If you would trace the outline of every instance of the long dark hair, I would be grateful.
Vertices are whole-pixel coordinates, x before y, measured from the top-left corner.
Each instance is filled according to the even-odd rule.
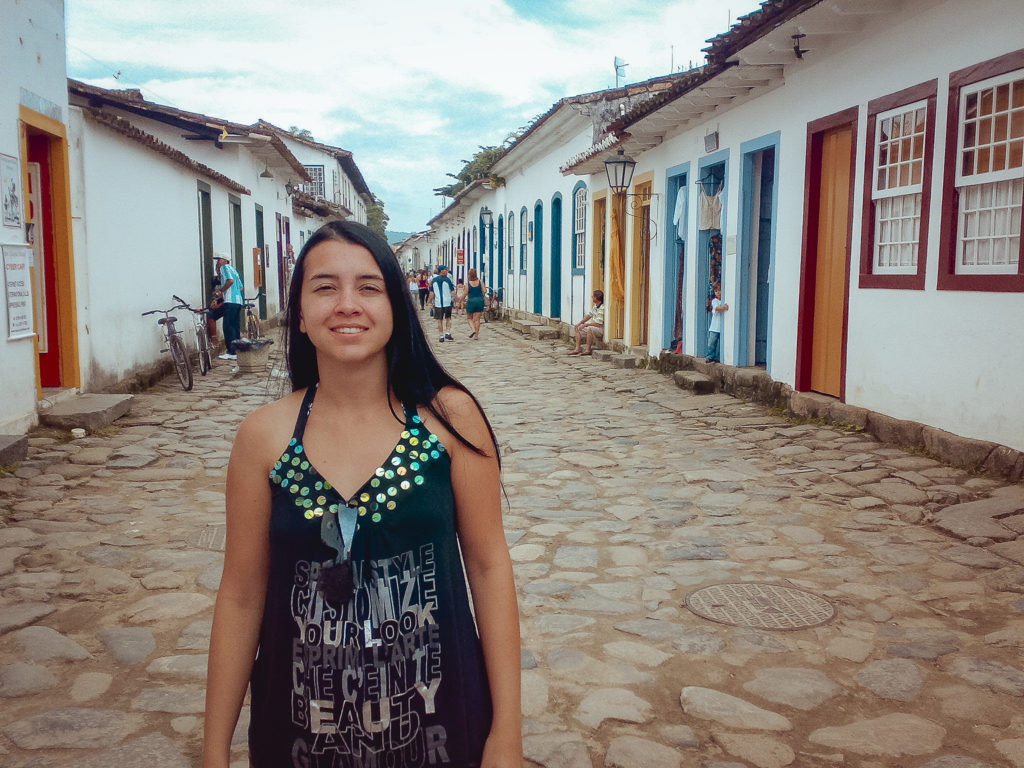
[[[500,467],[500,453],[492,427],[474,395],[442,366],[429,346],[412,303],[407,281],[393,252],[385,240],[364,225],[354,221],[331,221],[321,227],[308,239],[297,257],[289,289],[284,325],[284,349],[293,391],[316,385],[319,380],[316,349],[307,335],[300,330],[300,304],[306,257],[313,248],[326,241],[339,241],[361,246],[368,249],[381,271],[392,311],[393,333],[385,348],[387,360],[387,386],[404,405],[411,408],[424,407],[432,414],[462,443],[481,455],[486,455],[485,451],[468,441],[454,428],[437,396],[442,387],[452,386],[466,393],[482,411]]]

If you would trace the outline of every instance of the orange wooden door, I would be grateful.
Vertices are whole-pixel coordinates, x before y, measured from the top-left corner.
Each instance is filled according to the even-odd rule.
[[[851,172],[850,163],[853,131],[852,126],[841,126],[825,132],[822,145],[820,194],[818,204],[818,219],[811,360],[811,390],[837,397],[841,394],[846,285],[847,248],[849,239]]]

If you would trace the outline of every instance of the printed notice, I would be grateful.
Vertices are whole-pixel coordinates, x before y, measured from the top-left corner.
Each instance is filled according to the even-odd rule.
[[[34,335],[31,293],[31,281],[29,268],[32,258],[32,246],[22,245],[2,245],[8,322],[8,338],[12,340],[30,337]]]

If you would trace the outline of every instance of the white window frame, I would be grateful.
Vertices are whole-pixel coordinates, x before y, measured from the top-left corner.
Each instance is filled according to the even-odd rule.
[[[574,270],[584,270],[586,262],[586,228],[587,206],[587,187],[580,187],[574,195],[574,235],[575,239]]]
[[[918,273],[918,261],[921,257],[919,248],[921,237],[921,212],[923,193],[923,182],[929,137],[927,132],[928,120],[928,99],[921,99],[875,114],[875,136],[874,140],[871,185],[874,208],[874,233],[871,248],[873,274],[886,275],[912,275]],[[919,181],[884,189],[879,188],[878,179],[881,162],[881,151],[883,143],[883,121],[917,111],[924,110],[922,133],[911,135],[911,154],[909,160],[912,173],[915,162],[920,166]],[[883,242],[880,236],[883,222],[879,219],[883,212],[896,203],[894,198],[908,198],[901,205],[912,204],[916,210],[916,229],[912,240],[895,241],[891,238]],[[913,263],[904,265],[879,264],[881,246],[898,246],[912,245],[914,252]],[[913,139],[919,136],[922,143],[920,159],[913,156]],[[885,165],[888,174],[900,167],[892,164],[889,157]],[[907,216],[903,217],[889,222],[905,220]],[[908,161],[901,156],[901,164]]]
[[[520,223],[519,268],[520,272],[526,272],[526,245],[529,240],[528,231],[529,217],[527,212],[521,212],[520,217]]]
[[[1020,83],[1013,90],[1024,86],[1024,69],[1019,69],[962,86],[958,96],[957,139],[955,158],[955,185],[959,200],[956,213],[955,274],[1018,274],[1019,266],[1021,233],[1019,229],[1021,200],[1024,189],[1024,161],[1020,166],[985,172],[965,174],[963,168],[964,143],[967,124],[967,104],[969,97],[1008,83]],[[1005,218],[1008,228],[1005,236],[988,239],[995,251],[1001,244],[1007,255],[1005,264],[964,264],[965,244],[962,236],[968,225],[967,216],[976,211],[966,210],[966,199],[976,191],[967,189],[991,185],[991,194],[995,195],[1003,188],[1007,188],[1007,194],[1010,198],[1009,207],[988,209],[990,213],[986,220]],[[1006,113],[1008,135],[1014,110],[1011,100],[1011,111]],[[998,114],[990,113],[979,117],[998,118]]]
[[[509,211],[506,219],[507,223],[506,230],[508,254],[508,260],[507,269],[508,273],[514,273],[515,255],[515,212]]]
[[[307,192],[312,195],[326,200],[325,179],[325,165],[305,165],[304,167],[311,180],[304,185]]]

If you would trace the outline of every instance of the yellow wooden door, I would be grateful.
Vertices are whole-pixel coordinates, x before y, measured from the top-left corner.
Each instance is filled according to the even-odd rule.
[[[592,264],[592,271],[591,290],[599,290],[605,291],[605,256],[607,251],[605,218],[606,214],[606,198],[599,198],[594,200],[593,227],[593,232],[591,240]],[[588,294],[585,304],[589,307],[591,298]]]
[[[623,339],[625,308],[625,240],[623,231],[625,227],[625,194],[615,193],[612,198],[610,243],[608,265],[610,294],[607,298],[608,307],[606,311],[606,327],[608,339]]]
[[[630,307],[630,344],[640,346],[647,345],[650,307],[650,207],[652,184],[646,183],[635,186],[635,196],[629,199],[630,211],[629,215],[632,220],[631,256]]]
[[[850,161],[852,145],[852,126],[842,126],[828,131],[823,135],[815,274],[811,372],[811,390],[838,397],[841,393],[846,284],[847,245],[849,237],[850,195]]]

